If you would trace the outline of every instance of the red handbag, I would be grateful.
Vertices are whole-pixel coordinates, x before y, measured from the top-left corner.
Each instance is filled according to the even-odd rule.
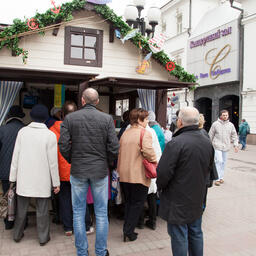
[[[144,158],[143,160],[143,164],[145,168],[145,173],[146,177],[152,179],[157,177],[157,173],[156,169],[157,167],[157,163],[153,163],[148,161],[148,160]],[[142,142],[145,131],[145,129],[141,129],[140,138],[140,146],[142,150]]]

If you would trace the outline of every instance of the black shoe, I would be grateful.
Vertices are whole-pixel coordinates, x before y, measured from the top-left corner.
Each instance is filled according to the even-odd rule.
[[[146,221],[145,225],[149,228],[153,230],[157,229],[156,228],[156,224],[149,221],[149,220],[147,221]]]
[[[50,236],[46,241],[41,243],[40,241],[40,246],[44,246],[45,245],[50,241]]]
[[[135,241],[137,238],[137,233],[133,233],[130,235],[123,234],[123,241],[126,242],[128,238],[128,241]]]
[[[106,252],[105,256],[109,256],[109,252],[106,248]]]
[[[24,232],[21,237],[17,239],[15,239],[13,240],[17,243],[20,242],[23,237],[24,237]]]

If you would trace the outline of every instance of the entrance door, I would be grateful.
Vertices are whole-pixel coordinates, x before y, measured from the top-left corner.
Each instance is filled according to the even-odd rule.
[[[229,95],[222,97],[219,101],[219,109],[220,111],[224,109],[228,110],[230,118],[229,118],[230,120],[234,125],[237,131],[238,131],[239,123],[239,97],[235,95]]]
[[[204,127],[207,132],[208,132],[211,126],[212,120],[212,100],[209,98],[204,97],[197,100],[195,104],[199,112],[203,114],[205,119],[205,123]]]

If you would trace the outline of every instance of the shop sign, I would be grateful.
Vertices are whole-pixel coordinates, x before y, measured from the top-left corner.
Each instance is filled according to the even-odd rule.
[[[54,89],[54,107],[61,108],[65,101],[65,85],[61,84],[55,84]]]
[[[200,86],[206,85],[210,85],[220,83],[224,83],[239,80],[239,40],[238,19],[231,22],[213,30],[198,36],[188,41],[188,55],[187,68],[188,72],[194,74],[198,80]]]

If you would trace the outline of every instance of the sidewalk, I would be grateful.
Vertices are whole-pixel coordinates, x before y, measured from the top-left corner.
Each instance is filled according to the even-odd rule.
[[[246,151],[240,151],[236,154],[232,152],[229,153],[224,184],[219,187],[215,186],[209,190],[207,207],[203,216],[204,246],[204,255],[209,256],[256,256],[256,146],[249,146]],[[36,231],[35,216],[29,217],[29,226],[25,232],[25,236],[19,244],[12,241],[12,232],[4,230],[3,222],[0,220],[0,256],[25,256],[29,255],[44,256],[75,256],[74,237],[65,237],[61,226],[53,224],[51,226],[51,240],[45,247],[40,247],[37,238]],[[110,228],[108,245],[109,251],[111,256],[116,256],[120,255],[127,256],[171,256],[170,240],[166,228],[166,223],[159,218],[157,224],[157,229],[153,231],[146,228],[142,230],[136,230],[139,234],[138,240],[124,243],[122,240],[122,221],[115,219],[110,219]],[[94,246],[95,234],[88,236],[90,256],[94,255]]]

